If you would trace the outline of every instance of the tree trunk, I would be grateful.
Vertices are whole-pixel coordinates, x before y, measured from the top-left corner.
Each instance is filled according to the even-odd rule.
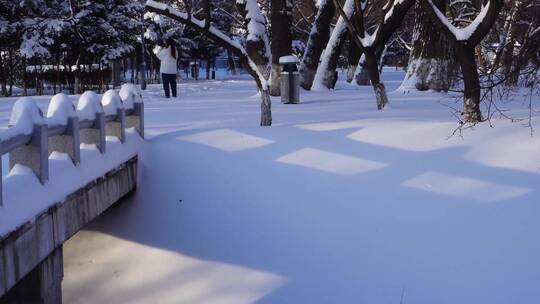
[[[521,47],[519,53],[513,61],[513,64],[507,80],[506,85],[514,86],[517,85],[523,68],[527,66],[529,63],[537,68],[537,70],[540,65],[540,54],[538,51],[540,48],[540,31],[537,31],[533,34],[526,38]],[[532,79],[537,79],[536,73],[531,70],[528,74],[534,77]],[[535,81],[531,82],[530,78],[527,84],[526,82],[526,86],[532,86]],[[532,27],[536,26],[531,24],[530,26]]]
[[[210,78],[210,67],[211,61],[210,56],[207,56],[206,59],[206,68],[205,73],[206,73],[205,77],[206,75],[206,80],[209,80]]]
[[[288,0],[271,0],[271,44],[272,60],[270,80],[270,95],[275,96],[280,96],[280,76],[282,71],[282,67],[279,63],[279,58],[283,56],[291,55],[292,51],[291,21],[292,9],[292,3]]]
[[[357,67],[357,73],[355,77],[356,82],[359,86],[363,86],[370,85],[370,81],[369,72],[366,66],[365,59],[365,55],[360,61],[358,66]]]
[[[11,96],[12,96],[13,88],[15,80],[14,71],[15,70],[13,57],[13,53],[12,49],[9,49],[8,53],[9,57],[9,86],[8,95]]]
[[[463,76],[464,90],[464,98],[463,119],[465,123],[476,123],[481,121],[480,100],[481,93],[480,88],[479,76],[475,59],[475,48],[459,42],[455,49],[462,72]]]
[[[99,90],[100,92],[104,92],[105,91],[104,88],[103,70],[103,67],[101,63],[100,62],[99,69],[99,79],[100,77]]]
[[[515,0],[512,4],[511,10],[508,14],[504,24],[502,36],[499,46],[496,51],[493,60],[491,64],[490,73],[492,73],[499,69],[501,64],[503,69],[502,73],[505,74],[508,72],[508,65],[511,65],[513,55],[513,51],[516,40],[516,36],[518,27],[518,17],[520,14],[521,9],[524,5],[526,1],[519,0]]]
[[[232,52],[228,50],[227,53],[227,57],[228,69],[231,75],[236,75],[236,67],[234,59],[233,54]]]
[[[134,57],[132,56],[130,59],[130,67],[131,71],[130,80],[131,83],[135,83],[135,72],[136,68],[135,65],[136,61]]]
[[[369,73],[369,76],[375,93],[377,105],[377,109],[380,110],[384,109],[387,104],[388,104],[388,100],[384,84],[380,80],[380,76],[377,61],[377,57],[374,52],[372,48],[365,48],[364,52],[366,60],[366,67]]]
[[[81,58],[81,54],[79,52],[79,54],[76,61],[76,69],[74,77],[74,93],[77,94],[81,94],[81,83],[80,79],[81,67],[80,62]]]
[[[340,16],[327,44],[319,65],[313,82],[312,89],[319,90],[325,88],[331,88],[333,84],[335,76],[335,72],[340,53],[345,39],[344,38],[348,32],[346,21]],[[354,0],[346,0],[343,8],[345,12],[346,17],[350,19],[354,11]]]
[[[360,49],[354,42],[350,40],[349,42],[348,53],[348,61],[347,82],[351,83],[354,79],[355,74],[358,67],[359,61],[363,52]],[[350,36],[354,33],[349,33]]]
[[[263,126],[271,126],[272,124],[271,100],[270,95],[268,90],[260,90],[261,100],[261,118],[260,125]]]
[[[118,60],[113,60],[111,63],[111,69],[112,87],[114,88],[119,87],[121,83],[120,76],[121,76],[120,61]]]
[[[316,90],[320,90],[323,86],[328,89],[332,89],[335,81],[335,74],[337,67],[338,60],[345,41],[346,40],[342,38],[348,33],[346,28],[343,33],[338,38],[339,44],[329,50],[328,47],[325,51],[325,55],[322,61],[317,70],[312,88],[312,89]],[[327,56],[326,54],[327,50],[329,52]]]
[[[127,60],[125,57],[121,59],[120,58],[119,63],[121,63],[121,80],[124,81],[125,81],[126,77],[126,69],[127,65],[126,60]]]
[[[7,81],[6,72],[6,66],[4,63],[3,55],[1,53],[0,56],[0,82],[1,94],[6,97],[8,96],[7,86],[6,85]]]
[[[23,95],[26,96],[28,95],[27,88],[27,73],[26,69],[27,67],[26,60],[27,59],[23,58]]]
[[[441,91],[448,91],[449,87],[449,64],[450,60],[449,43],[446,37],[433,23],[418,3],[415,8],[416,16],[415,25],[413,35],[413,44],[409,60],[407,72],[401,88],[406,89],[416,89],[422,91],[428,90]],[[433,2],[443,13],[445,10],[445,0],[438,0]]]
[[[300,67],[301,83],[303,89],[310,90],[318,67],[321,55],[329,39],[330,33],[330,24],[335,13],[335,7],[333,1],[328,0],[326,1],[320,1],[316,17],[311,29],[306,48]]]

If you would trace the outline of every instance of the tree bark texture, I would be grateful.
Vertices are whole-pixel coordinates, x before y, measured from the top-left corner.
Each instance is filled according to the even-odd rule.
[[[311,30],[306,47],[306,49],[300,67],[301,83],[301,87],[307,90],[310,90],[313,83],[322,52],[327,44],[330,36],[330,25],[335,13],[335,7],[332,0],[328,0],[326,1],[321,1],[313,24]]]
[[[292,51],[291,17],[292,13],[292,3],[288,0],[271,0],[271,41],[272,63],[270,79],[270,95],[275,96],[281,96],[280,87],[280,79],[282,68],[279,62],[279,58],[283,56],[291,55]]]
[[[435,25],[417,3],[415,6],[416,19],[413,35],[413,44],[409,59],[408,69],[403,83],[401,88],[408,89],[416,89],[422,91],[428,90],[441,91],[448,91],[449,87],[449,64],[452,57],[449,51],[449,43],[447,38],[437,29]],[[433,2],[443,13],[445,10],[445,0],[437,0]]]

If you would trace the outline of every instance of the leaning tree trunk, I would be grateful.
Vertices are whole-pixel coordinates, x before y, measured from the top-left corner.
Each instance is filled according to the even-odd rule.
[[[338,58],[346,36],[348,32],[347,25],[347,21],[341,16],[340,16],[332,32],[319,65],[311,88],[315,90],[320,90],[324,88],[332,88],[334,81]],[[351,18],[354,11],[354,0],[347,0],[343,6],[344,13],[347,18]]]
[[[480,98],[481,92],[477,65],[475,61],[475,48],[463,43],[457,43],[455,48],[457,57],[463,74],[464,92],[464,99],[463,118],[465,123],[476,123],[481,121]]]
[[[275,96],[281,95],[280,88],[280,76],[282,71],[282,67],[279,63],[279,58],[283,56],[291,55],[292,51],[291,19],[292,11],[292,4],[290,0],[271,0],[271,45],[272,59],[270,85],[270,95]]]
[[[380,80],[380,74],[378,69],[377,58],[372,48],[365,48],[364,51],[366,62],[366,68],[368,71],[372,86],[374,90],[376,98],[377,106],[378,110],[383,110],[388,103],[388,98],[386,92],[385,86]]]
[[[449,50],[449,41],[439,30],[417,3],[415,8],[416,16],[415,25],[413,35],[413,44],[410,56],[406,75],[401,87],[404,89],[416,89],[422,91],[428,90],[441,91],[448,91],[449,87],[449,64],[451,56]],[[437,0],[433,2],[443,13],[445,10],[445,0]]]
[[[300,67],[301,83],[302,88],[309,90],[311,89],[320,59],[322,53],[330,37],[330,25],[335,13],[335,7],[332,0],[322,0],[324,1],[319,1],[317,14],[313,23],[302,62]]]

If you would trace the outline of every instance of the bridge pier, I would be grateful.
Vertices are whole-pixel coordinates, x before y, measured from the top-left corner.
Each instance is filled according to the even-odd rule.
[[[63,258],[62,245],[56,249],[19,282],[7,293],[0,299],[0,304],[17,304],[21,303],[36,304],[58,304],[62,303],[62,298],[61,285],[63,277]]]

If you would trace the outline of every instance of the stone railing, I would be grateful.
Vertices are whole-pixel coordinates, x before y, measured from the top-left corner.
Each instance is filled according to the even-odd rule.
[[[134,127],[142,138],[144,134],[144,106],[141,93],[133,84],[127,84],[122,86],[119,93],[113,90],[106,91],[101,99],[94,92],[88,91],[82,94],[75,105],[66,94],[58,94],[52,97],[45,117],[33,99],[26,97],[20,98],[15,104],[12,111],[8,129],[0,131],[0,156],[9,153],[9,166],[10,170],[17,164],[23,165],[31,169],[43,185],[49,180],[49,155],[55,151],[68,154],[76,167],[81,161],[80,144],[95,144],[102,155],[106,152],[106,136],[116,136],[123,144],[126,138],[125,129]],[[0,207],[3,201],[2,186],[0,182]]]

